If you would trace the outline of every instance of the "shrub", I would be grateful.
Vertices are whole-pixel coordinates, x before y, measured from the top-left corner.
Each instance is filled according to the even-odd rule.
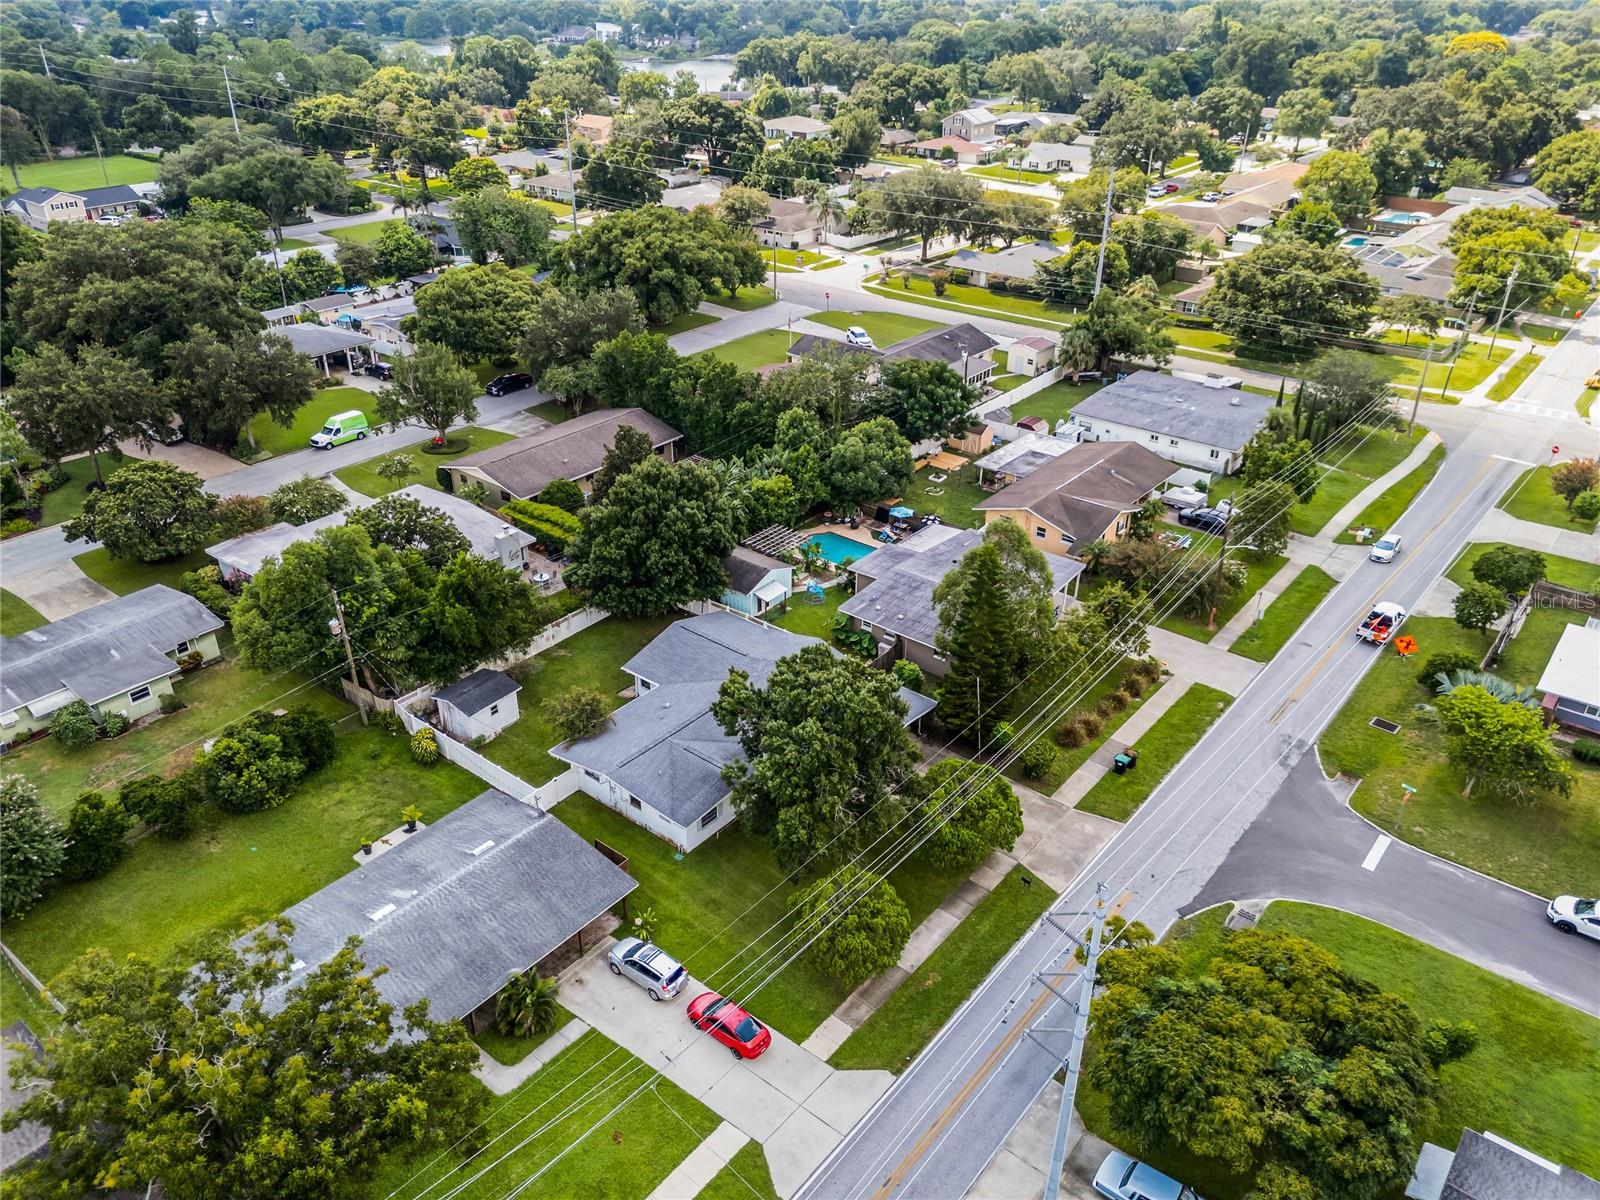
[[[45,887],[59,872],[65,856],[65,839],[59,823],[39,802],[35,786],[19,774],[0,777],[0,918],[10,921],[23,916],[41,896]]]
[[[166,785],[166,781],[162,776],[153,774],[136,778],[124,784],[119,793],[119,799],[125,811],[148,823],[153,823],[150,814],[158,805],[157,798]]]
[[[97,728],[87,703],[81,700],[76,700],[59,709],[50,722],[50,734],[67,750],[77,750],[89,746],[97,737]]]
[[[160,712],[164,715],[171,715],[183,709],[185,706],[175,693],[169,692],[160,695],[158,702]]]
[[[1159,660],[1152,658],[1145,658],[1137,661],[1131,670],[1132,675],[1140,679],[1147,685],[1154,685],[1161,677],[1162,669]]]
[[[1138,690],[1125,684],[1114,695],[1118,698],[1120,708],[1125,709],[1133,705],[1143,692],[1142,685],[1138,685]]]
[[[995,723],[990,734],[990,744],[993,749],[998,750],[1003,749],[1011,744],[1015,739],[1015,730],[1009,721],[1003,720]]]
[[[127,731],[131,723],[127,715],[119,711],[111,711],[104,714],[101,730],[102,736],[109,739],[120,736]]]
[[[1130,697],[1130,702],[1141,697],[1147,689],[1147,684],[1139,675],[1131,673],[1124,679],[1120,689]]]
[[[812,940],[806,956],[817,968],[851,988],[896,963],[909,938],[911,927],[909,909],[892,886],[881,877],[847,864],[789,898],[789,909],[797,918],[796,933]]]
[[[908,659],[899,659],[893,664],[892,672],[900,685],[913,691],[920,691],[927,685],[924,670],[916,663]]]
[[[502,506],[499,512],[510,522],[533,536],[556,554],[562,553],[570,542],[576,539],[581,529],[579,519],[571,513],[554,505],[524,500],[513,500]]]
[[[1104,726],[1103,720],[1099,715],[1091,713],[1085,713],[1079,716],[1079,722],[1085,736],[1085,740],[1092,740],[1099,736]]]
[[[1600,741],[1581,738],[1573,742],[1571,749],[1573,757],[1579,761],[1592,764],[1600,764]]]
[[[1074,714],[1058,726],[1054,733],[1054,739],[1060,746],[1066,749],[1074,749],[1082,746],[1087,740],[1077,715]]]
[[[194,650],[180,656],[177,661],[180,670],[186,673],[192,672],[202,666],[204,662],[204,654],[200,651]]]
[[[282,740],[286,753],[303,762],[307,772],[318,770],[332,762],[336,752],[336,742],[333,723],[329,718],[305,706],[296,706],[274,721],[270,730]]]
[[[272,504],[266,497],[240,494],[227,497],[217,501],[213,508],[216,524],[214,535],[219,540],[234,538],[246,533],[262,529],[274,523]]]
[[[545,701],[544,707],[547,717],[566,743],[594,735],[609,721],[610,705],[606,697],[594,688],[576,687]]]
[[[959,286],[967,285],[970,280],[970,272],[964,268],[954,268],[949,273],[949,281]]]
[[[1424,662],[1417,676],[1418,682],[1432,691],[1436,689],[1438,674],[1450,674],[1460,670],[1475,671],[1479,668],[1479,659],[1465,652],[1455,651],[1445,651],[1432,654]]]
[[[96,792],[85,792],[73,803],[66,828],[67,854],[62,873],[69,879],[86,880],[100,877],[110,870],[127,853],[126,835],[135,822],[134,816],[126,811],[118,799]]]
[[[540,503],[556,507],[573,514],[577,513],[584,505],[586,499],[581,486],[572,480],[558,478],[553,480],[542,489],[537,498]]]
[[[1057,755],[1056,748],[1047,741],[1041,738],[1028,746],[1022,753],[1018,761],[1020,770],[1025,778],[1036,780],[1045,777],[1054,766]]]
[[[1124,710],[1128,704],[1128,696],[1119,690],[1109,693],[1102,697],[1096,708],[1103,716],[1109,717]]]
[[[0,535],[10,537],[30,532],[36,527],[34,522],[26,517],[17,517],[0,524]]]
[[[929,277],[934,294],[941,297],[945,295],[949,282],[949,276],[948,272],[940,270],[931,273]]]
[[[1593,491],[1584,491],[1574,497],[1571,508],[1572,513],[1577,517],[1584,520],[1593,520],[1600,516],[1600,493]]]
[[[538,977],[531,971],[512,975],[498,997],[495,1018],[496,1029],[503,1035],[526,1038],[548,1034],[555,1029],[559,1021],[560,1007],[557,1001],[560,980],[553,976]]]
[[[374,714],[372,720],[374,726],[383,733],[391,736],[402,733],[404,729],[404,723],[397,713],[390,711],[379,711]]]
[[[179,589],[199,601],[214,613],[225,620],[230,619],[237,599],[224,584],[218,567],[211,565],[192,572],[185,572],[179,579]]]
[[[270,733],[263,732],[252,722],[244,721],[229,727],[197,761],[204,773],[206,792],[221,808],[234,814],[262,811],[283,804],[305,771],[304,763],[286,752],[282,739]]]
[[[410,738],[410,751],[414,761],[422,765],[431,766],[439,760],[440,753],[433,729],[425,727],[416,731]]]
[[[282,484],[268,497],[274,519],[298,525],[337,512],[345,506],[345,494],[332,484],[320,479],[303,476]]]

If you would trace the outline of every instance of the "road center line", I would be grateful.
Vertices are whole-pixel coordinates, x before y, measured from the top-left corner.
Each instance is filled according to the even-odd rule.
[[[1380,834],[1377,838],[1361,865],[1364,870],[1374,871],[1378,865],[1391,841],[1389,836]]]

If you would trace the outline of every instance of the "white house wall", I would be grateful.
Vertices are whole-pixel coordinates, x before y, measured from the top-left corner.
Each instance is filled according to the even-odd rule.
[[[1136,443],[1175,463],[1211,473],[1231,474],[1238,468],[1242,453],[1192,440],[1153,433],[1145,429],[1097,418],[1079,419],[1073,422],[1083,427],[1088,441],[1126,441]]]

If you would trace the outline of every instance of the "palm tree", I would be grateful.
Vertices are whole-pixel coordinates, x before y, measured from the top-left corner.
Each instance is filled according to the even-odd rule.
[[[1459,688],[1470,686],[1480,687],[1502,703],[1519,705],[1530,708],[1539,706],[1538,696],[1532,688],[1522,687],[1491,673],[1466,669],[1439,673],[1435,678],[1435,692],[1439,697],[1447,696]]]
[[[841,220],[846,216],[848,210],[843,203],[842,198],[834,194],[828,188],[818,188],[809,199],[809,206],[823,223],[825,238],[831,233],[834,222]]]
[[[1080,555],[1088,571],[1092,574],[1097,574],[1112,549],[1112,544],[1106,539],[1102,537],[1093,540],[1082,548]]]
[[[560,1011],[558,1002],[559,980],[554,977],[538,977],[531,969],[525,973],[513,973],[500,993],[496,1008],[495,1025],[500,1034],[525,1038],[549,1034],[557,1027]]]

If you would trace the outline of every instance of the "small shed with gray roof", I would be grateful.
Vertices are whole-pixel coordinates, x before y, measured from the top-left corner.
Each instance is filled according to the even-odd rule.
[[[1135,372],[1079,402],[1069,418],[1071,424],[1081,428],[1084,441],[1134,442],[1173,462],[1216,476],[1233,474],[1242,464],[1244,446],[1265,423],[1273,398],[1244,392],[1236,387],[1216,386],[1146,370]]]
[[[730,670],[741,669],[755,686],[765,685],[778,661],[819,641],[728,612],[715,611],[671,625],[621,668],[633,677],[636,697],[613,714],[609,727],[592,737],[559,745],[549,753],[572,768],[572,785],[687,853],[731,823],[734,817],[722,768],[743,758],[738,739],[725,733],[710,710]],[[934,701],[902,687],[898,694],[907,707],[904,723],[910,726],[932,710]]]
[[[754,616],[773,608],[783,608],[793,591],[793,567],[789,564],[744,546],[738,546],[721,562],[730,582],[721,597],[721,603],[742,613]]]
[[[362,938],[360,954],[369,967],[386,969],[375,981],[383,998],[398,1010],[426,998],[432,1019],[463,1019],[476,1030],[488,1015],[475,1013],[495,997],[512,974],[528,971],[572,945],[581,953],[584,933],[637,887],[636,881],[551,814],[490,789],[285,911],[295,930],[288,942],[294,961],[289,987],[334,956],[352,935]]]
[[[435,693],[433,697],[443,729],[457,739],[470,742],[477,738],[491,739],[517,720],[520,715],[517,698],[521,685],[503,671],[479,668],[455,683]]]

